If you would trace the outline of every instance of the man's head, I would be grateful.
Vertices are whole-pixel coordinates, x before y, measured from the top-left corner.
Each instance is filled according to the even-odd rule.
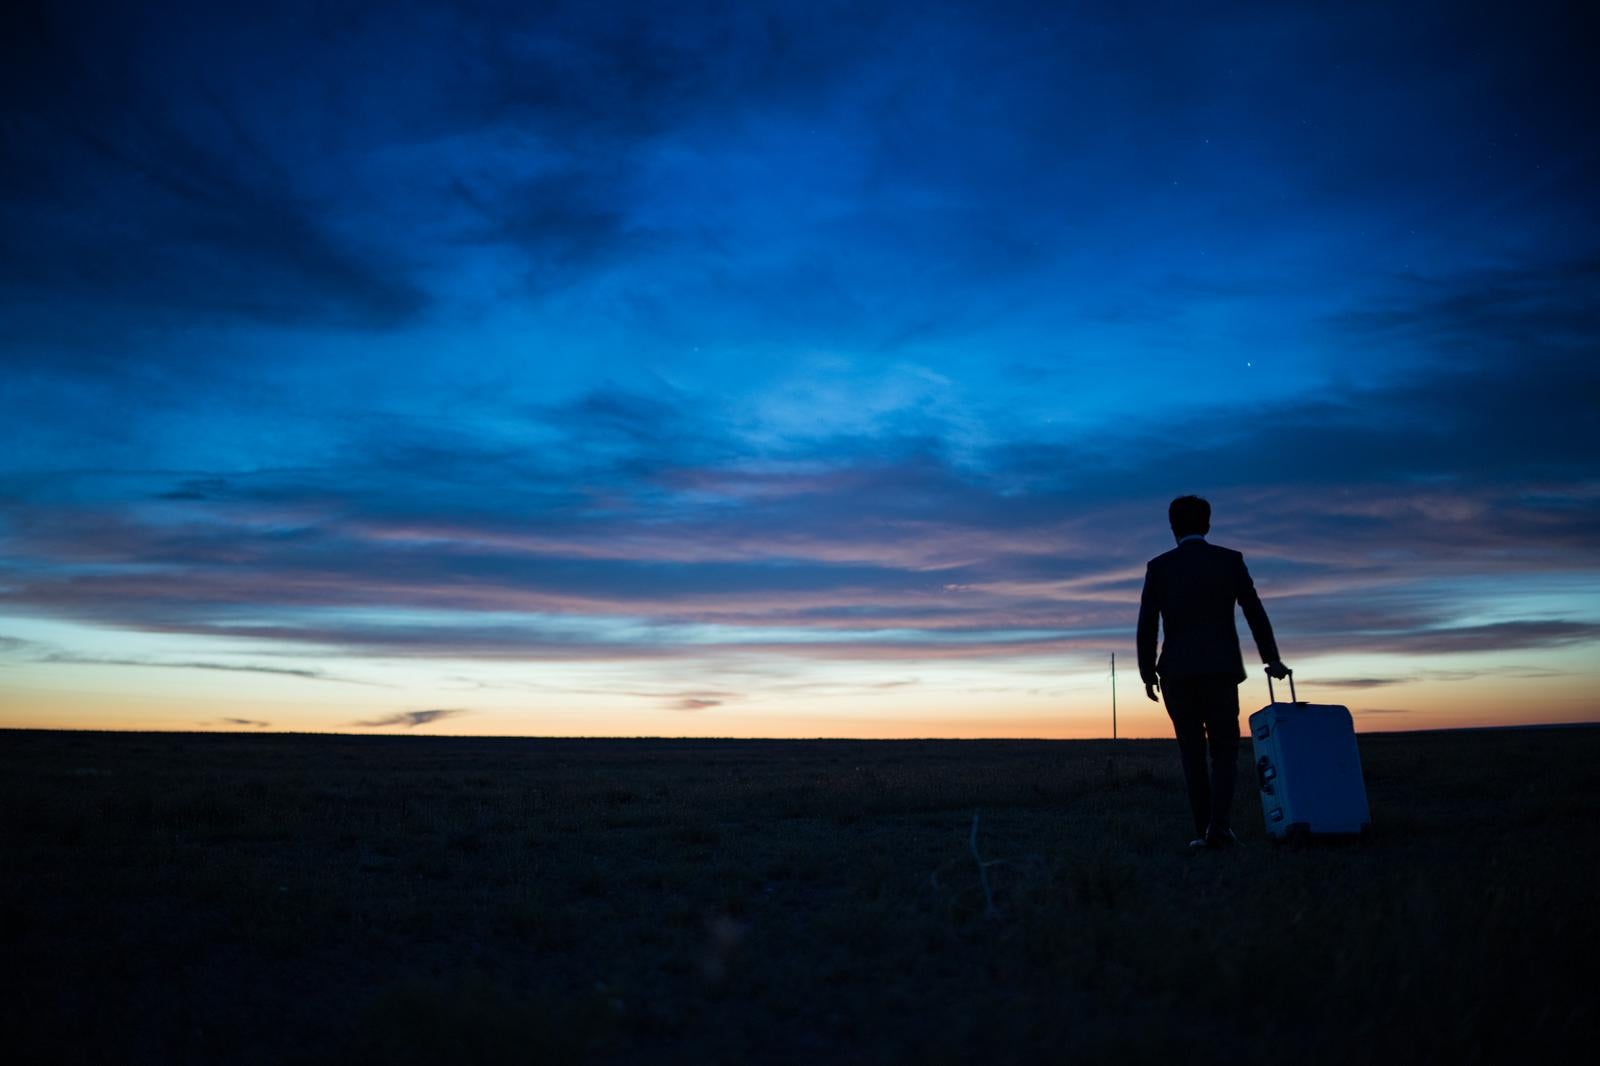
[[[1193,534],[1205,534],[1209,532],[1211,509],[1209,503],[1203,498],[1192,495],[1186,495],[1174,499],[1169,506],[1169,520],[1174,537],[1180,540],[1184,537]]]

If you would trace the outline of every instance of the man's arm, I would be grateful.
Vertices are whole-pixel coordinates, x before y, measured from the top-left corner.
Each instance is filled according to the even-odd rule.
[[[1159,616],[1159,590],[1152,566],[1148,566],[1143,587],[1137,625],[1136,641],[1139,671],[1150,699],[1155,700],[1155,688],[1159,687],[1159,678],[1155,672]]]
[[[1241,607],[1263,662],[1270,665],[1278,665],[1281,661],[1270,622],[1254,586],[1241,553],[1236,578],[1236,598]]]

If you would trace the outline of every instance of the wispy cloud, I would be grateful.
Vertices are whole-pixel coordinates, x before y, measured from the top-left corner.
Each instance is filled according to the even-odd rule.
[[[67,652],[51,652],[36,657],[34,661],[44,663],[193,670],[247,673],[294,677],[347,684],[371,685],[375,687],[390,687],[378,682],[363,681],[340,676],[316,668],[194,661],[174,661],[81,655]]]
[[[9,183],[0,199],[0,217],[6,220],[0,288],[50,306],[94,306],[99,314],[179,315],[272,322],[389,326],[414,316],[426,299],[391,255],[350,238],[309,183],[301,157],[281,155],[265,113],[220,86],[175,74],[173,59],[188,43],[186,32],[149,36],[112,9],[101,9],[91,21],[40,5],[26,5],[6,57],[22,64],[24,92],[10,100],[0,150],[8,158],[26,157],[46,180],[36,187]],[[217,46],[231,47],[226,33]]]
[[[1009,475],[967,469],[933,453],[893,465],[847,456],[768,470],[756,495],[707,493],[709,478],[739,476],[743,461],[701,466],[702,477],[618,482],[619,498],[597,501],[576,494],[517,513],[525,501],[510,497],[442,517],[427,485],[440,462],[413,451],[383,461],[407,464],[408,482],[340,480],[333,471],[202,481],[207,489],[178,500],[85,504],[23,501],[10,512],[9,543],[28,568],[15,570],[0,598],[17,608],[162,632],[206,634],[356,651],[503,658],[656,656],[687,646],[787,649],[796,654],[964,656],[1105,646],[1122,638],[1146,556],[1160,550],[1158,505],[1041,488],[1018,495]],[[1363,483],[1359,497],[1341,491],[1292,501],[1286,493],[1216,494],[1219,513],[1247,550],[1279,623],[1322,650],[1439,652],[1548,647],[1595,638],[1595,628],[1579,618],[1534,617],[1462,628],[1445,594],[1429,590],[1460,575],[1557,573],[1586,566],[1599,499],[1580,483],[1548,483],[1535,498],[1519,487],[1515,504],[1495,487],[1410,490]],[[627,429],[614,439],[653,449],[665,438],[635,427],[644,410],[607,399],[594,417]],[[319,669],[194,661],[161,664],[124,660],[125,664],[248,670],[338,680]],[[654,514],[647,524],[633,517],[647,500]],[[184,522],[171,522],[165,508],[187,508]]]
[[[1316,683],[1319,687],[1361,689],[1377,688],[1402,683],[1404,679],[1398,678],[1319,678]]]
[[[1434,653],[1464,653],[1558,647],[1600,639],[1600,624],[1556,619],[1529,619],[1473,626],[1457,626],[1412,633],[1388,634],[1376,644],[1402,651]]]
[[[382,728],[394,726],[412,729],[444,719],[456,717],[470,713],[463,709],[428,709],[422,710],[399,712],[372,719],[350,722],[350,726],[368,728]]]

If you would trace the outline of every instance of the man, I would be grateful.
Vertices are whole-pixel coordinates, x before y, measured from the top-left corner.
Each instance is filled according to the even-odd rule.
[[[1239,738],[1238,684],[1246,679],[1234,615],[1234,604],[1241,606],[1261,657],[1273,678],[1284,679],[1290,671],[1280,660],[1270,624],[1240,553],[1205,542],[1211,521],[1208,501],[1190,494],[1171,501],[1168,518],[1178,547],[1148,562],[1137,627],[1138,663],[1148,698],[1156,702],[1161,691],[1176,733],[1197,835],[1190,848],[1221,847],[1238,843],[1230,825]],[[1158,619],[1165,635],[1159,659],[1156,654]]]

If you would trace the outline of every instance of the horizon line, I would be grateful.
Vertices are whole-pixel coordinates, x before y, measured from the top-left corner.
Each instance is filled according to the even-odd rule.
[[[183,730],[179,729],[105,729],[61,727],[0,726],[0,733],[84,733],[141,736],[267,736],[387,739],[565,741],[655,741],[772,743],[845,742],[877,744],[941,742],[1007,743],[1030,742],[1055,744],[1059,743],[1138,742],[1177,743],[1174,737],[1083,737],[1061,738],[1029,736],[999,737],[922,736],[914,737],[877,737],[837,736],[783,737],[663,735],[494,734],[488,735],[404,732],[332,732],[256,729]],[[1356,731],[1358,736],[1389,736],[1455,733],[1570,730],[1600,728],[1600,718],[1581,721],[1438,727],[1403,730]],[[1241,731],[1241,742],[1248,732]]]

